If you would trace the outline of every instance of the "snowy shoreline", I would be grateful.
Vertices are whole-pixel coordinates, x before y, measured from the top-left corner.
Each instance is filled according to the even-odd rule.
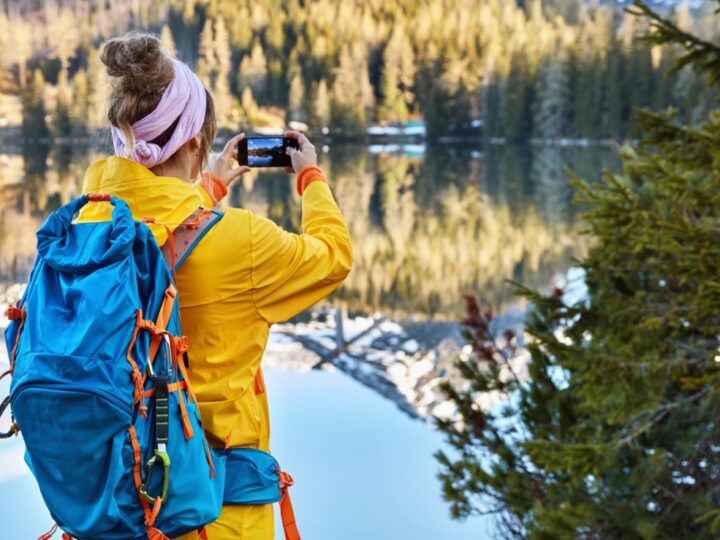
[[[446,380],[460,389],[464,384],[455,365],[457,359],[471,354],[461,336],[459,323],[434,321],[409,317],[394,321],[381,314],[356,314],[349,316],[341,310],[328,306],[314,308],[285,323],[273,325],[263,360],[264,368],[302,372],[313,370],[338,370],[391,401],[401,410],[412,418],[428,421],[435,417],[452,418],[456,409],[441,391],[440,385]],[[522,332],[523,311],[518,308],[503,315],[502,326]],[[0,306],[14,303],[24,290],[24,285],[16,284],[0,291]],[[499,396],[487,395],[481,397],[481,407],[489,409],[499,400]],[[0,340],[0,365],[8,365],[8,360],[4,340]],[[0,317],[0,329],[4,329],[8,324],[4,311]],[[338,332],[338,324],[343,326]]]

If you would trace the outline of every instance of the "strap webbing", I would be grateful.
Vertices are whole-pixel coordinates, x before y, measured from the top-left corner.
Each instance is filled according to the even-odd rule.
[[[291,476],[284,472],[280,472],[280,486],[282,497],[279,503],[283,527],[286,540],[302,540],[298,530],[292,505],[289,494],[289,488],[294,482]]]
[[[198,242],[223,215],[219,212],[206,209],[201,207],[197,210],[189,217],[169,235],[168,240],[161,248],[165,261],[172,273],[176,272],[184,262]]]

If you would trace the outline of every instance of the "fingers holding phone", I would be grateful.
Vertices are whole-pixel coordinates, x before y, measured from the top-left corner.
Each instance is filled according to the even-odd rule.
[[[247,166],[233,167],[238,158],[236,149],[239,143],[244,140],[245,134],[238,134],[229,140],[221,152],[212,156],[205,171],[217,176],[227,187],[237,178],[251,169]]]
[[[264,136],[258,136],[244,137],[238,140],[237,149],[235,155],[240,165],[246,165],[253,168],[269,168],[280,167],[290,173],[298,171],[307,166],[317,166],[316,150],[304,134],[292,131],[284,132],[284,137]]]
[[[290,157],[292,165],[292,170],[285,169],[288,172],[298,172],[308,166],[317,166],[317,156],[315,148],[304,134],[293,131],[288,131],[284,133],[285,138],[297,140],[297,149],[290,146],[286,147],[286,152]]]

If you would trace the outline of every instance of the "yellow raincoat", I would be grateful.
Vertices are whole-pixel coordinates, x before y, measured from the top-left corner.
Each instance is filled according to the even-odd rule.
[[[269,452],[269,414],[260,365],[271,323],[287,320],[331,293],[346,277],[352,265],[352,253],[347,226],[326,182],[309,183],[302,196],[302,235],[288,233],[269,220],[242,209],[229,209],[198,245],[177,273],[182,329],[189,339],[189,375],[198,400],[208,440],[213,447],[250,447]],[[110,157],[90,165],[84,180],[83,193],[107,193],[122,199],[129,205],[135,219],[151,217],[173,229],[202,205],[212,206],[212,200],[202,188],[176,178],[160,177],[133,161],[119,157]],[[225,506],[219,520],[206,528],[209,540],[272,540],[274,536],[272,505],[256,506]],[[110,205],[103,203],[84,207],[80,221],[110,220]],[[167,239],[165,227],[150,225],[156,239],[161,246]],[[182,538],[197,538],[193,533]]]

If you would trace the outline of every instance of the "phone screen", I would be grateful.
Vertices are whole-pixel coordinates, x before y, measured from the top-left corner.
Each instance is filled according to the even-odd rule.
[[[291,160],[286,151],[288,146],[297,148],[297,142],[295,139],[283,137],[248,137],[239,143],[238,150],[238,160],[241,165],[247,165],[251,167],[292,167]]]

